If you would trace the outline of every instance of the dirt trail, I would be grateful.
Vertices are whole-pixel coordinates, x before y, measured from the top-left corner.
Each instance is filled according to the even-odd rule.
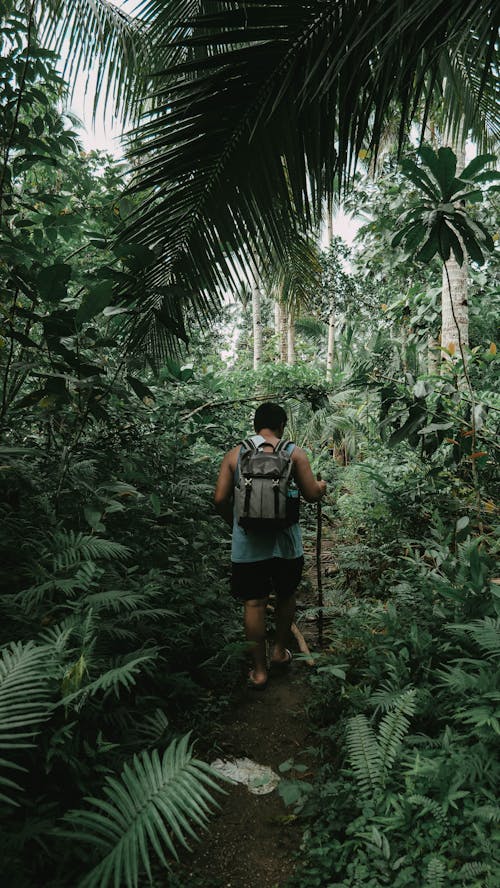
[[[298,849],[301,837],[301,828],[291,819],[277,791],[264,795],[252,795],[245,786],[233,786],[222,801],[220,812],[213,818],[207,834],[190,858],[185,860],[186,888],[191,884],[211,888],[282,888],[294,870],[293,854]],[[220,756],[226,758],[247,757],[260,764],[269,765],[275,770],[287,759],[294,757],[308,744],[307,732],[308,726],[304,710],[308,692],[305,679],[306,663],[294,661],[286,671],[272,674],[265,691],[247,690],[241,701],[228,716],[219,742],[221,749]]]
[[[244,785],[228,786],[228,795],[222,798],[220,810],[212,819],[206,835],[190,856],[185,856],[182,868],[185,888],[284,888],[295,869],[295,854],[299,850],[302,830],[282,801],[277,790],[265,795],[252,795]],[[271,672],[268,684],[264,691],[245,690],[241,699],[226,716],[218,738],[218,758],[248,758],[262,765],[270,765],[275,772],[281,763],[293,757],[299,763],[312,764],[299,754],[311,743],[308,720],[305,710],[309,693],[307,676],[310,669],[305,662],[294,659],[288,669]],[[309,591],[299,595],[303,609],[317,604],[316,570],[313,550],[308,552],[306,576],[309,582]],[[311,650],[318,650],[317,622],[301,621],[300,627]],[[323,572],[331,559],[331,533],[324,535],[322,556]],[[299,653],[295,641],[291,646],[294,654]]]

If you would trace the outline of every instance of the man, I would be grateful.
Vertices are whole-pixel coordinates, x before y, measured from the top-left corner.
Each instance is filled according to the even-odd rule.
[[[246,639],[252,643],[253,668],[249,675],[249,686],[255,689],[264,689],[268,680],[265,646],[265,626],[266,608],[270,592],[274,589],[276,596],[276,636],[271,658],[271,664],[288,665],[292,656],[286,646],[295,611],[296,598],[295,593],[301,578],[304,561],[300,528],[297,523],[285,529],[262,532],[242,529],[233,516],[234,485],[238,478],[241,445],[237,445],[223,457],[214,497],[216,510],[232,528],[232,578],[231,591],[234,598],[243,602]],[[277,404],[267,402],[259,406],[254,416],[255,444],[271,445],[267,448],[270,452],[282,438],[287,419],[285,411]],[[300,447],[290,445],[292,476],[304,499],[309,502],[319,501],[326,493],[326,483],[315,479],[307,456]]]

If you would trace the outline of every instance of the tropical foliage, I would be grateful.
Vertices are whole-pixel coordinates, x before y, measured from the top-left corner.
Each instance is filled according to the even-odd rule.
[[[219,3],[142,1],[133,16],[104,1],[1,3],[0,216],[0,794],[2,874],[5,885],[37,886],[166,884],[177,856],[188,855],[225,790],[208,765],[218,723],[239,690],[246,652],[238,611],[227,595],[229,536],[210,508],[220,455],[247,434],[256,403],[279,399],[289,412],[289,436],[306,448],[333,491],[325,506],[324,644],[311,677],[310,719],[317,766],[306,780],[301,762],[284,763],[283,797],[304,826],[300,886],[493,886],[498,881],[499,583],[494,567],[498,552],[498,358],[497,180],[492,153],[476,156],[457,177],[455,152],[437,144],[440,133],[487,130],[489,153],[499,133],[495,96],[495,6],[491,3],[249,2]],[[96,92],[133,125],[126,161],[82,150],[55,48],[67,48],[66,74],[101,59]],[[469,347],[435,362],[443,262],[452,254],[469,266]],[[336,237],[320,251],[320,218],[346,188],[345,206],[364,221],[351,250]],[[263,358],[252,373],[246,258],[259,264],[262,280]],[[296,314],[295,366],[280,363],[272,320],[276,297]],[[432,144],[412,145],[410,120],[433,124]],[[327,323],[334,328],[333,364],[327,375]],[[314,510],[304,508],[305,539],[314,537]]]

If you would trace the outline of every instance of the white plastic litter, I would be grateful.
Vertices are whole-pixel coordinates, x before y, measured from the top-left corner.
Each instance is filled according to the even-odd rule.
[[[226,760],[217,759],[210,766],[223,775],[236,782],[247,786],[249,790],[252,794],[261,795],[270,793],[275,789],[279,782],[280,778],[269,766],[261,765],[247,758]]]

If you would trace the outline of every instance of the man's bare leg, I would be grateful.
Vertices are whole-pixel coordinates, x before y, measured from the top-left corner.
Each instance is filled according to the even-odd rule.
[[[289,641],[292,623],[294,618],[296,605],[296,593],[288,598],[277,598],[275,610],[275,621],[276,629],[275,644],[272,656],[272,662],[279,663],[287,663],[289,658],[286,653],[287,645]]]
[[[252,654],[254,665],[250,678],[254,685],[265,684],[267,680],[267,670],[265,641],[266,619],[266,610],[268,599],[267,597],[263,599],[252,599],[244,602],[244,624],[246,637],[248,641],[252,643]]]

